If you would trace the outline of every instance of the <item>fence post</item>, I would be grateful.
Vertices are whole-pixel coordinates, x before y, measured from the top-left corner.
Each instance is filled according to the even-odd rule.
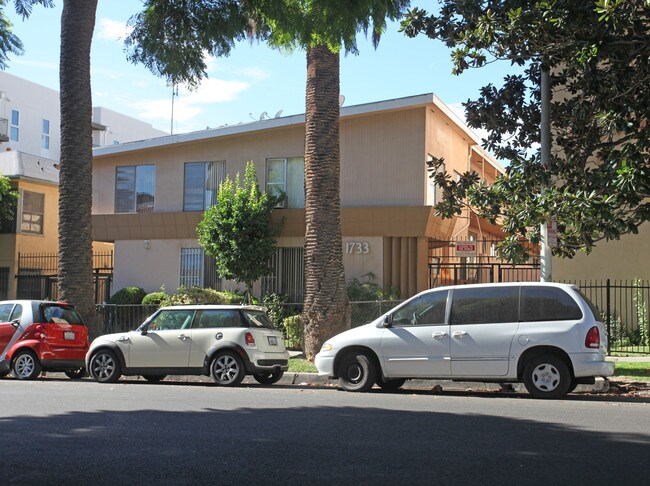
[[[607,342],[607,354],[609,355],[611,351],[611,326],[610,303],[610,280],[609,277],[606,281],[606,325],[608,337]]]

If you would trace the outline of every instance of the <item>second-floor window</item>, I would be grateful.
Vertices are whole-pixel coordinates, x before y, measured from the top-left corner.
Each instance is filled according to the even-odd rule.
[[[38,235],[43,234],[44,202],[44,194],[27,191],[22,191],[21,204],[21,208],[20,229],[21,233],[34,234]]]
[[[129,213],[154,212],[155,190],[155,165],[143,165],[141,166],[120,166],[116,167],[115,213]]]
[[[49,120],[43,118],[42,123],[42,148],[48,150],[49,150],[50,146],[50,124]]]
[[[304,160],[301,156],[294,158],[275,158],[267,159],[266,184],[266,190],[276,192],[283,191],[286,195],[285,200],[278,206],[289,208],[305,208],[304,177]]]
[[[19,111],[16,110],[12,110],[11,113],[10,137],[10,140],[15,141],[19,141]]]
[[[226,176],[226,161],[214,161],[211,162],[186,163],[184,170],[184,202],[183,207],[184,211],[203,211],[216,203],[219,186]]]

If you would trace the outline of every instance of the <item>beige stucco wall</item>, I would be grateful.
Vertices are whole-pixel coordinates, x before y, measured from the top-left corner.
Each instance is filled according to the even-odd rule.
[[[639,234],[623,236],[620,240],[599,242],[591,254],[578,253],[573,259],[565,259],[554,257],[552,261],[552,280],[564,280],[569,281],[578,280],[617,279],[630,281],[635,278],[650,280],[650,223],[645,223],[639,229]]]

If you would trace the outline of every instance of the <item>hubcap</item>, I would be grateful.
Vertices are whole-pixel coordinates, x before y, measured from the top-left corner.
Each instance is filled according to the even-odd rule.
[[[32,372],[33,374],[35,364],[32,356],[27,354],[23,354],[16,360],[15,367],[15,373],[20,377],[28,377]]]
[[[363,377],[363,370],[357,363],[351,365],[348,369],[348,380],[352,383],[358,383]]]
[[[533,373],[533,383],[535,387],[543,391],[549,392],[554,390],[560,385],[560,374],[556,367],[544,362],[536,367]]]
[[[93,361],[93,368],[92,366],[93,373],[99,380],[103,380],[108,379],[113,375],[115,368],[115,364],[111,356],[105,354],[101,354],[96,357]]]
[[[228,355],[217,358],[213,367],[214,371],[214,375],[220,383],[228,384],[235,380],[239,373],[239,366],[235,358]]]

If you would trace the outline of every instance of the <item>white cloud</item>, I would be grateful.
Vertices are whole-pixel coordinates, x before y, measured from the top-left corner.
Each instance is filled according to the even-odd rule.
[[[126,23],[112,20],[108,18],[101,18],[97,23],[97,37],[102,40],[122,42],[132,31],[132,27],[128,27]]]

